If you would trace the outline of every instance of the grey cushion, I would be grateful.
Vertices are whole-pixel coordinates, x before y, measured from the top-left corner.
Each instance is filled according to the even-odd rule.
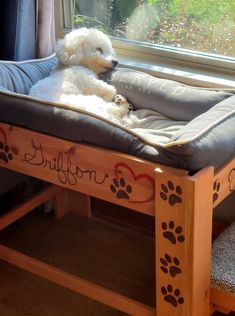
[[[3,86],[1,84],[0,87],[0,91],[10,92],[10,90],[9,90]]]
[[[164,79],[157,78],[142,72],[126,68],[122,68],[115,71],[104,74],[100,77],[116,87],[119,94],[126,96],[129,101],[134,105],[136,109],[141,108],[151,109],[159,112],[173,119],[178,120],[189,121],[206,111],[216,104],[232,95],[231,93],[227,92],[203,89],[204,88],[196,88],[182,84],[178,82]]]
[[[227,99],[217,104],[206,112],[200,115],[181,128],[171,139],[172,146],[168,148],[169,152],[178,156],[183,157],[185,163],[188,168],[192,170],[199,169],[207,165],[211,165],[218,166],[234,157],[235,153],[235,94]]]
[[[4,87],[12,92],[23,94],[28,94],[31,87],[34,84],[39,80],[49,75],[53,67],[57,63],[56,57],[53,56],[39,60],[35,60],[23,62],[10,62],[0,61],[0,86]]]
[[[147,108],[171,117],[176,120],[189,120],[187,124],[179,129],[166,144],[151,143],[140,133],[125,129],[99,118],[80,112],[59,108],[55,105],[48,105],[45,101],[31,99],[26,96],[9,93],[5,91],[0,92],[0,121],[14,124],[54,136],[77,142],[82,142],[119,151],[164,164],[187,169],[193,172],[207,165],[213,165],[216,169],[235,155],[235,97],[232,93],[220,91],[212,91],[187,87],[175,82],[162,80],[130,69],[119,69],[114,72],[103,75],[102,78],[114,83],[120,93],[126,96],[134,105],[136,109]],[[4,75],[6,79],[0,81],[1,85],[14,92],[27,93],[33,83],[44,76],[48,75],[57,61],[53,56],[51,59],[32,61],[27,64],[0,64],[0,79]]]

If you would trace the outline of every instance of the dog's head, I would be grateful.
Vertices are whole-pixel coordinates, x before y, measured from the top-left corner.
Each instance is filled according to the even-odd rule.
[[[82,28],[75,30],[66,35],[64,39],[60,40],[57,45],[56,53],[59,60],[61,64],[68,66],[75,65],[81,65],[90,69],[99,74],[116,67],[118,63],[110,40],[105,34],[100,31],[96,29]]]

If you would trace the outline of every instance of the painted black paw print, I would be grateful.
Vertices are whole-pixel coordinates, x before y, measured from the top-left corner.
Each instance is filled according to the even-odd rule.
[[[0,142],[0,160],[2,160],[7,163],[11,160],[13,159],[13,155],[10,150],[10,147],[8,145],[4,145],[3,142]]]
[[[213,197],[213,204],[218,198],[219,196],[218,192],[219,194],[220,186],[220,181],[219,183],[216,179],[216,181],[214,181],[213,186],[213,192],[214,190]]]
[[[184,302],[184,298],[179,295],[181,294],[179,289],[173,289],[172,285],[169,284],[167,287],[163,287],[162,286],[161,291],[164,296],[164,300],[169,303],[173,305],[171,306],[177,307],[179,303],[180,304],[183,304]]]
[[[182,272],[180,268],[179,269],[180,260],[179,262],[178,258],[174,257],[173,258],[167,254],[165,254],[164,258],[160,258],[160,261],[162,265],[160,268],[163,272],[167,274],[170,273],[171,276],[174,277]]]
[[[177,203],[181,203],[182,202],[182,198],[179,196],[182,194],[182,190],[180,186],[177,185],[175,188],[174,184],[170,181],[168,181],[167,184],[168,185],[162,184],[161,185],[162,192],[160,194],[161,198],[166,201],[167,199],[171,206],[173,206]]]
[[[179,226],[175,227],[175,223],[172,221],[170,221],[168,225],[166,222],[162,222],[163,236],[167,239],[173,244],[176,244],[177,240],[179,242],[184,242],[185,238],[182,234],[183,229],[181,228],[183,227]]]
[[[120,199],[129,199],[129,194],[133,193],[132,192],[132,187],[130,185],[126,184],[126,181],[122,178],[119,179],[115,178],[113,180],[113,184],[110,185],[110,188],[113,193],[115,193],[117,198]]]

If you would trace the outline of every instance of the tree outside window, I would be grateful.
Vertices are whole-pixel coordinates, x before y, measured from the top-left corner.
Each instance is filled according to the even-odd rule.
[[[73,19],[74,27],[88,26],[89,27],[96,27],[108,34],[117,37],[135,41],[166,46],[231,57],[235,57],[235,2],[230,0],[129,0],[73,0]]]

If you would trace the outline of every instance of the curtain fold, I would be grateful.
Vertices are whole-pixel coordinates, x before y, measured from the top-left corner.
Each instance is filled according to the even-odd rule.
[[[46,57],[52,54],[55,50],[55,28],[54,5],[54,0],[36,0],[36,53],[37,51],[36,56],[37,58],[41,58]]]

